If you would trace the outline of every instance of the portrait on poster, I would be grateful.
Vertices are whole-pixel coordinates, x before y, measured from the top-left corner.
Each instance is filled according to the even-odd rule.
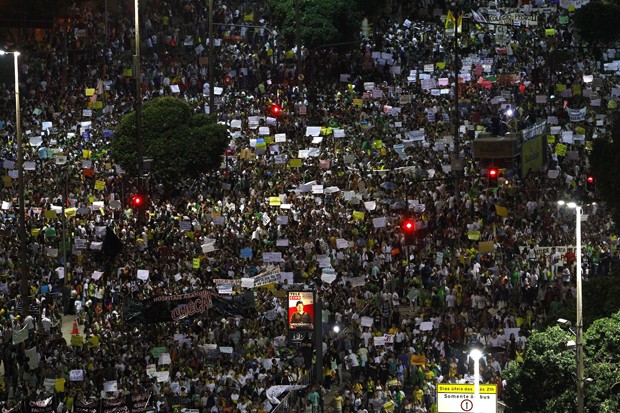
[[[314,325],[314,292],[288,292],[288,309],[289,329],[313,329]]]

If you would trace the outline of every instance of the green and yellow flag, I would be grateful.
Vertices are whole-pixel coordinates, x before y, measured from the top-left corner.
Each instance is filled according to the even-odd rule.
[[[446,31],[452,31],[455,29],[456,21],[456,20],[452,12],[449,10],[446,17],[445,26]]]

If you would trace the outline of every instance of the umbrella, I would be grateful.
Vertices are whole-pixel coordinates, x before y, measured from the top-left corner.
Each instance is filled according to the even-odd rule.
[[[397,187],[397,184],[392,182],[384,182],[379,186],[383,189],[387,190],[391,190]]]

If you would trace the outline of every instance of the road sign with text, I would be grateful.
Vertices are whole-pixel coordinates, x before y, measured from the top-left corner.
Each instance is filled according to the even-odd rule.
[[[497,413],[497,385],[480,385],[479,395],[479,399],[474,398],[474,384],[438,384],[437,391],[438,413]]]

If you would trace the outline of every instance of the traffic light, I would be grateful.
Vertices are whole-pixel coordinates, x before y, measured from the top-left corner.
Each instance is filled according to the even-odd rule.
[[[489,167],[487,171],[488,184],[492,185],[496,184],[499,176],[499,172],[498,168],[494,167]]]
[[[402,230],[404,235],[405,245],[413,245],[415,240],[414,241],[415,223],[413,219],[407,219],[403,222],[402,226]]]
[[[281,106],[277,104],[273,104],[270,108],[270,112],[272,116],[277,117],[281,114],[282,110]]]
[[[592,175],[587,175],[586,180],[586,185],[585,183],[586,189],[586,191],[590,192],[594,192],[595,190],[595,186],[596,180],[594,176]]]
[[[145,198],[144,196],[140,194],[135,194],[137,195],[132,196],[130,200],[130,205],[132,209],[141,209],[145,206],[146,202]]]

